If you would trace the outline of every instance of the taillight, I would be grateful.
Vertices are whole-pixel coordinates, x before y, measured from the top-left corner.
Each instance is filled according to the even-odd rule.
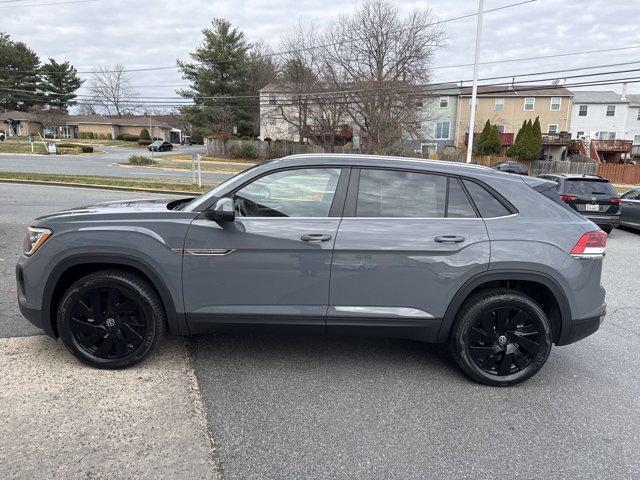
[[[621,199],[618,197],[614,198],[611,198],[610,201],[615,205],[619,206],[621,203]]]
[[[575,201],[577,198],[576,196],[562,195],[560,195],[560,199],[565,202],[568,203]]]
[[[601,230],[584,234],[578,241],[569,254],[576,257],[602,257],[605,253],[607,234]]]

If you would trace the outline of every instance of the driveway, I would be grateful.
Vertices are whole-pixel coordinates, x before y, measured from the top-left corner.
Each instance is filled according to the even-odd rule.
[[[76,156],[12,155],[0,154],[0,172],[15,172],[49,174],[93,175],[102,176],[170,180],[192,180],[192,174],[190,170],[167,170],[138,167],[120,167],[113,164],[126,163],[131,155],[141,155],[150,156],[150,152],[136,148],[103,146],[97,148],[106,152],[102,154],[80,155]],[[218,182],[230,177],[230,174],[203,171],[203,182]],[[174,149],[173,154],[188,154],[204,152],[204,146],[181,146]],[[163,152],[163,156],[169,155]]]
[[[0,204],[6,206],[0,216],[0,338],[0,355],[0,474],[4,478],[210,478],[241,479],[444,479],[509,477],[514,479],[601,478],[640,479],[640,283],[637,272],[640,261],[640,234],[616,230],[609,239],[602,283],[607,287],[609,315],[598,333],[571,346],[553,348],[549,361],[538,375],[521,385],[506,389],[483,387],[464,378],[440,347],[400,340],[355,338],[237,335],[204,336],[188,340],[169,339],[153,358],[139,367],[122,372],[95,371],[79,365],[57,342],[41,336],[19,316],[12,270],[19,254],[22,232],[32,216],[70,206],[126,198],[132,194],[72,188],[0,185]]]

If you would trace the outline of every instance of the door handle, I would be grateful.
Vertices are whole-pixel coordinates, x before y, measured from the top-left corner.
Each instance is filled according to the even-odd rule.
[[[301,240],[307,242],[313,243],[318,242],[325,242],[331,240],[332,236],[331,235],[323,234],[306,234],[301,236]]]
[[[458,236],[447,235],[445,236],[441,236],[434,238],[435,242],[449,244],[460,243],[464,242],[465,238],[466,237]]]

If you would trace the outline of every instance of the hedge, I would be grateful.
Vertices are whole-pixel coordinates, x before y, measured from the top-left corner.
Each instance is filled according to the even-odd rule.
[[[93,153],[94,150],[92,146],[88,145],[79,144],[71,143],[57,143],[56,146],[57,149],[79,149],[79,153]]]
[[[148,157],[137,155],[131,155],[128,162],[131,165],[143,165],[141,166],[150,165],[154,165],[158,163],[152,159]]]
[[[121,134],[116,137],[117,140],[126,141],[136,142],[140,139],[139,135],[125,134]]]

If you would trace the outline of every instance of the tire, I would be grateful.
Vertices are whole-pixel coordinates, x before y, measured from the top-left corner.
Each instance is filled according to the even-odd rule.
[[[491,386],[511,386],[529,379],[540,370],[548,358],[552,344],[552,334],[550,322],[544,312],[537,303],[522,293],[508,289],[488,289],[479,292],[468,298],[459,311],[453,326],[449,339],[450,350],[458,365],[467,376],[480,383]]]
[[[607,227],[602,227],[602,230],[608,235],[610,235],[612,232],[613,231],[613,227],[609,226],[605,226]]]
[[[74,283],[64,294],[57,312],[58,329],[61,339],[71,353],[85,363],[97,368],[118,369],[130,367],[144,360],[160,342],[165,332],[166,318],[162,302],[155,290],[148,282],[139,276],[128,272],[117,270],[104,270],[86,276]]]

